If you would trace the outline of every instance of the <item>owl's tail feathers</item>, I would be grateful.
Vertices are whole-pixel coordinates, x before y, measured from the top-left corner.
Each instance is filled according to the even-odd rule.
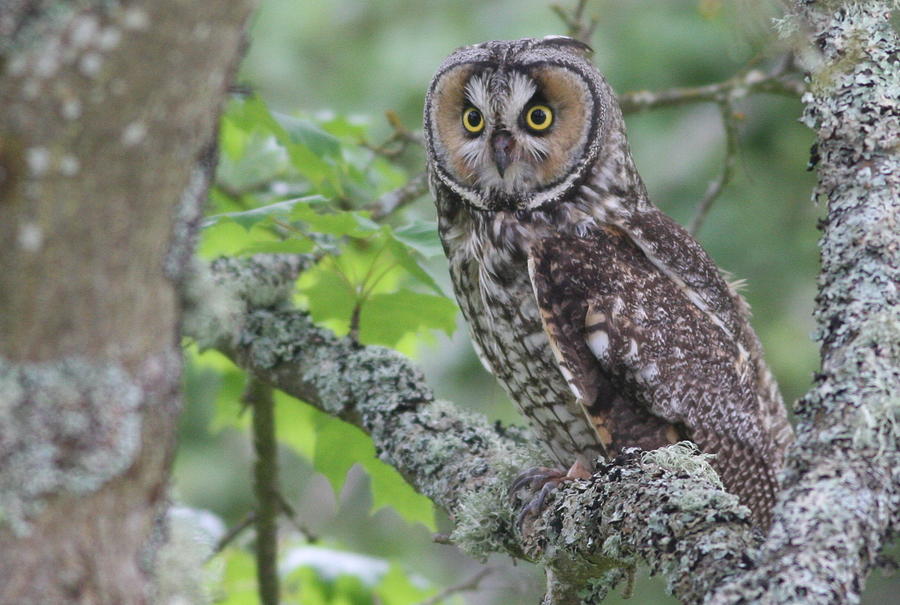
[[[778,486],[775,466],[762,453],[743,448],[734,448],[728,454],[716,456],[712,464],[719,474],[726,489],[739,497],[741,503],[750,508],[754,523],[764,531],[768,529],[772,520],[772,509],[775,503]]]

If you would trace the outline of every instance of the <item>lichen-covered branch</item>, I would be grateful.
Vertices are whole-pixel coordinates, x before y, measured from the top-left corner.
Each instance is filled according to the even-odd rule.
[[[804,121],[816,131],[819,180],[814,197],[829,204],[821,244],[822,270],[815,314],[818,325],[817,339],[821,344],[822,366],[813,389],[798,403],[797,443],[787,460],[784,485],[772,530],[754,570],[716,592],[712,603],[771,602],[857,603],[865,580],[888,533],[898,526],[900,511],[900,241],[900,70],[898,37],[890,22],[890,2],[797,2],[793,16],[797,28],[806,31],[821,53],[810,58],[810,92],[804,96]]]
[[[542,517],[526,522],[523,537],[512,529],[517,511],[506,493],[514,474],[542,460],[518,430],[491,425],[485,419],[435,399],[422,376],[403,355],[381,347],[364,346],[315,326],[306,314],[289,306],[293,279],[307,261],[297,257],[269,256],[243,260],[219,259],[210,272],[198,265],[193,287],[187,291],[185,332],[208,346],[216,347],[258,378],[333,415],[355,424],[370,434],[382,459],[399,470],[416,489],[430,498],[456,522],[454,541],[478,557],[497,551],[541,562],[552,568],[563,586],[583,589],[588,600],[609,590],[609,582],[595,581],[611,570],[613,580],[622,576],[616,570],[643,560],[666,577],[675,595],[687,602],[699,602],[710,588],[735,571],[759,543],[749,521],[749,511],[723,490],[713,470],[692,447],[679,446],[651,453],[633,453],[604,465],[590,482],[575,482],[559,490]]]

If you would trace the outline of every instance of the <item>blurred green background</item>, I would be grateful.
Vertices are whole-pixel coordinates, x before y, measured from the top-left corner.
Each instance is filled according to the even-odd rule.
[[[264,0],[251,31],[251,44],[238,76],[275,110],[324,118],[338,114],[369,125],[371,142],[379,142],[391,133],[383,114],[394,110],[409,129],[420,129],[423,94],[438,63],[457,46],[480,41],[566,33],[545,0],[487,0],[464,2],[441,0],[321,1]],[[798,99],[759,95],[740,101],[740,152],[735,175],[710,214],[699,238],[722,268],[748,283],[744,293],[754,312],[753,322],[789,405],[809,387],[818,352],[810,338],[817,266],[816,220],[824,211],[809,199],[815,176],[805,170],[814,134],[797,121],[802,109]],[[599,22],[592,41],[598,66],[618,92],[704,84],[724,80],[750,65],[765,67],[784,50],[769,27],[774,11],[767,3],[706,0],[589,1],[588,10]],[[388,508],[370,515],[369,477],[355,466],[338,497],[306,459],[285,448],[281,462],[285,497],[297,509],[300,522],[327,545],[394,561],[412,576],[437,587],[452,585],[475,572],[481,565],[451,546],[434,544],[427,528],[405,522]],[[211,510],[232,526],[252,508],[251,444],[246,430],[222,428],[221,415],[238,415],[239,405],[221,407],[222,376],[194,365],[188,371],[188,398],[175,474],[176,497],[189,506]],[[690,221],[695,205],[722,167],[724,140],[717,107],[697,104],[627,116],[631,147],[654,202],[682,223]],[[484,371],[473,354],[464,325],[450,338],[442,335],[415,348],[417,360],[439,396],[503,422],[521,422],[499,385]],[[497,569],[461,599],[467,603],[537,603],[542,593],[543,575],[532,566],[495,556],[489,563]],[[660,581],[640,572],[633,603],[668,603]],[[865,603],[885,603],[900,584],[872,578]],[[397,161],[410,177],[423,169],[422,149],[412,148]],[[427,196],[408,209],[408,216],[434,220],[433,206]],[[433,264],[431,273],[449,291],[445,262]],[[229,384],[225,392],[239,392],[241,384]]]

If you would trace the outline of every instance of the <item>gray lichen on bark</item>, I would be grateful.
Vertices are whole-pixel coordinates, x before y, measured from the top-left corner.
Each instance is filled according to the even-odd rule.
[[[43,510],[46,498],[62,491],[78,494],[94,491],[130,466],[140,445],[142,389],[123,368],[111,363],[99,365],[86,359],[66,359],[56,363],[34,363],[12,364],[0,358],[0,525],[5,524],[17,535],[27,535],[30,528],[29,519]]]

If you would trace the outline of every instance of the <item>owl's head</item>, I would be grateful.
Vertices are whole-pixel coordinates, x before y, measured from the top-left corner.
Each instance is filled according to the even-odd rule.
[[[458,49],[443,62],[433,79],[426,98],[424,128],[430,168],[438,179],[474,207],[486,210],[537,208],[562,197],[590,170],[599,153],[612,97],[608,84],[587,58],[591,52],[589,46],[570,38],[554,36],[541,39],[525,39],[513,41],[493,41]]]

